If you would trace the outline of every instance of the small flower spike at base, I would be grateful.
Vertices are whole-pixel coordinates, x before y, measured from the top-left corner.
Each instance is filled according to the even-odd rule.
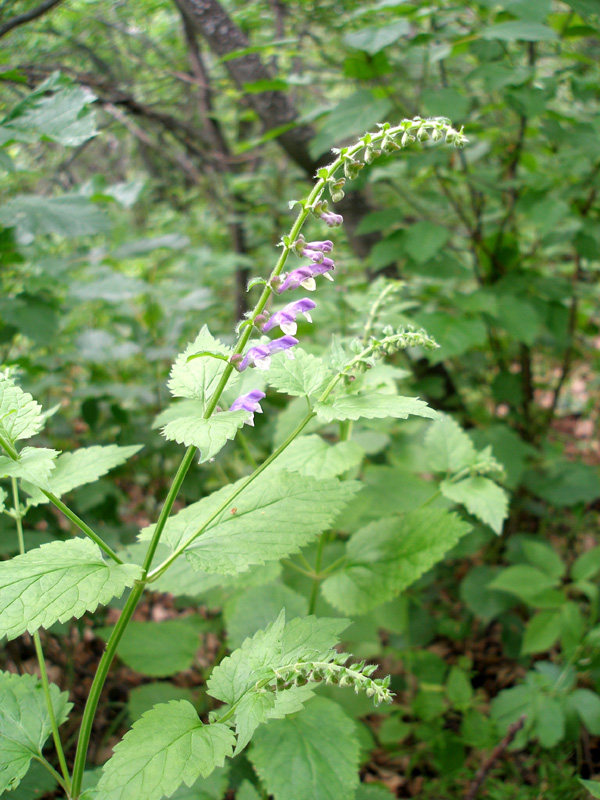
[[[238,371],[243,371],[249,366],[254,366],[259,369],[264,370],[268,370],[271,362],[271,355],[277,352],[286,350],[298,344],[298,340],[292,336],[287,335],[277,339],[273,340],[267,344],[255,346],[248,351],[237,367]],[[289,351],[287,354],[289,358],[293,359],[293,354]]]
[[[251,416],[247,423],[249,425],[254,426],[254,412],[262,413],[262,409],[259,403],[265,397],[265,393],[259,390],[252,390],[252,391],[237,398],[230,407],[229,411],[242,410],[250,412]]]
[[[266,323],[261,327],[265,333],[278,325],[285,334],[294,335],[297,330],[296,318],[298,314],[303,314],[308,322],[313,322],[309,312],[316,307],[316,303],[308,298],[307,298],[290,303],[281,310],[274,313]]]

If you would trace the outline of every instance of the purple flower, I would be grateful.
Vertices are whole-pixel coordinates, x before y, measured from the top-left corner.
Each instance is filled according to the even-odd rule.
[[[333,247],[333,242],[329,240],[323,241],[314,241],[305,243],[304,247],[313,251],[320,251],[324,253],[328,253],[332,251]]]
[[[246,354],[237,368],[240,372],[244,370],[249,366],[254,366],[259,369],[266,370],[270,367],[271,355],[276,352],[286,350],[298,344],[298,340],[292,336],[287,335],[280,338],[273,340],[266,344],[253,347]],[[293,359],[293,353],[287,353],[288,357]]]
[[[242,410],[250,412],[251,416],[247,423],[249,425],[254,426],[254,412],[263,413],[259,403],[265,397],[265,393],[259,390],[254,390],[237,398],[230,407],[229,411]]]
[[[343,219],[342,215],[336,214],[332,212],[322,212],[319,217],[330,227],[337,227],[343,223]]]
[[[334,280],[327,273],[334,268],[333,260],[324,258],[322,263],[305,265],[294,270],[287,274],[282,283],[277,287],[276,292],[281,293],[289,289],[294,289],[302,286],[309,291],[314,291],[316,287],[314,276],[322,274],[330,280]]]
[[[262,330],[265,332],[277,326],[286,334],[295,334],[297,330],[296,318],[299,313],[303,314],[309,323],[312,321],[309,311],[316,307],[316,303],[308,298],[305,298],[289,304],[279,311],[274,313],[267,322],[263,325]]]
[[[310,248],[306,248],[302,251],[301,255],[310,259],[314,263],[327,265],[332,270],[335,266],[333,260],[324,256],[323,252],[309,249]]]

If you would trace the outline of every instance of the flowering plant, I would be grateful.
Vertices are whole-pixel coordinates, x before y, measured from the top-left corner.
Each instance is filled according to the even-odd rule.
[[[296,318],[302,314],[310,323],[319,303],[308,298],[300,298],[269,314],[266,306],[280,295],[302,288],[317,293],[319,276],[331,280],[333,241],[306,241],[300,231],[311,214],[332,229],[342,224],[342,216],[330,210],[323,193],[328,189],[333,203],[342,199],[344,185],[379,154],[395,152],[416,141],[441,140],[459,147],[467,140],[444,119],[414,119],[364,135],[354,146],[341,148],[332,164],[319,170],[313,190],[300,202],[296,220],[281,242],[281,253],[270,275],[250,282],[263,288],[254,308],[240,324],[236,343],[230,348],[213,337],[206,327],[175,361],[168,385],[174,397],[194,402],[176,404],[162,420],[162,435],[188,446],[157,521],[139,534],[143,551],[116,552],[60,499],[72,488],[95,479],[133,454],[137,447],[88,448],[69,454],[16,444],[42,430],[45,418],[39,405],[6,374],[0,377],[0,476],[9,478],[21,554],[0,565],[0,634],[12,638],[28,632],[34,636],[42,680],[1,673],[3,720],[15,745],[0,770],[0,792],[18,785],[34,757],[50,770],[69,798],[157,800],[205,778],[246,747],[261,724],[300,711],[313,694],[312,685],[319,682],[352,687],[379,702],[391,702],[390,677],[372,678],[377,665],[346,665],[349,657],[336,649],[347,620],[314,616],[320,591],[332,607],[351,613],[371,607],[374,576],[378,576],[377,598],[390,599],[437,561],[469,527],[449,512],[427,508],[402,519],[383,519],[350,538],[346,556],[324,569],[323,555],[329,529],[360,488],[359,481],[339,479],[351,465],[347,462],[314,475],[314,454],[349,443],[353,420],[437,416],[425,402],[393,393],[385,382],[365,378],[383,357],[406,347],[438,347],[424,331],[385,326],[376,331],[377,313],[391,290],[386,286],[372,304],[362,336],[347,343],[334,342],[328,357],[318,358],[301,349]],[[241,576],[250,569],[298,555],[289,565],[312,580],[307,615],[286,620],[284,611],[215,667],[208,682],[208,693],[223,704],[204,722],[187,699],[157,704],[132,726],[105,765],[96,789],[83,791],[83,779],[93,722],[107,674],[137,605],[147,589],[178,592],[173,584]],[[96,609],[128,589],[129,593],[97,669],[83,714],[72,772],[68,768],[58,728],[71,710],[66,696],[48,681],[38,630]],[[306,399],[307,410],[283,441],[247,476],[171,515],[183,481],[195,461],[210,462],[244,425],[252,425],[267,393],[245,381],[261,373],[272,391]],[[50,501],[88,538],[52,542],[25,553],[22,520],[29,507]],[[300,437],[309,424],[326,425],[340,422],[341,442],[330,446],[322,437]],[[416,534],[422,539],[419,560],[405,561],[398,545]],[[222,395],[243,378],[245,391],[222,410]],[[52,733],[60,772],[43,756],[42,747]],[[335,727],[335,715],[322,697],[310,705]],[[300,551],[316,543],[315,563],[310,565]],[[357,778],[355,769],[339,791],[352,792]],[[307,261],[285,272],[290,255]],[[269,340],[265,335],[278,328],[284,335]],[[171,583],[175,561],[180,571]]]

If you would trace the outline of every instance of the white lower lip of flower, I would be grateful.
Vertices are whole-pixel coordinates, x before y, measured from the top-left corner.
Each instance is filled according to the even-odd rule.
[[[307,312],[303,312],[304,315],[306,319],[309,323],[312,323],[313,321],[310,314]]]
[[[287,323],[281,323],[279,327],[285,334],[294,335],[297,330],[297,324],[294,322]]]
[[[301,281],[300,285],[304,287],[306,290],[311,291],[315,291],[316,287],[316,283],[314,279],[314,278],[311,277]]]
[[[270,355],[262,358],[258,359],[254,362],[254,366],[259,369],[264,371],[268,370],[270,366],[271,360]]]
[[[334,279],[328,272],[324,273],[324,277],[333,283]]]

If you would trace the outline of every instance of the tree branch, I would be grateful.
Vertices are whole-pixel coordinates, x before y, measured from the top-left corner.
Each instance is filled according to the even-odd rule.
[[[0,27],[0,39],[14,29],[35,19],[40,17],[62,2],[62,0],[45,0],[40,5],[22,14],[14,16]]]

